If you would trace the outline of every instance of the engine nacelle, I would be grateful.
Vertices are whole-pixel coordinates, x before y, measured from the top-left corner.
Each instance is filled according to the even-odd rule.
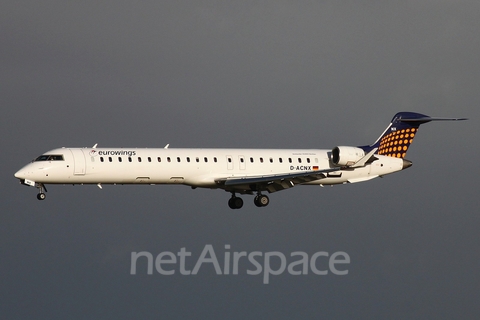
[[[332,163],[337,166],[348,166],[352,165],[365,156],[364,150],[360,148],[347,146],[338,146],[332,149]]]

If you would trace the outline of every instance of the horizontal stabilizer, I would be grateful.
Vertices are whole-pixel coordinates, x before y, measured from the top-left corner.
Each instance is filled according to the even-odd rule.
[[[399,118],[398,121],[403,122],[410,123],[414,123],[421,124],[426,123],[432,121],[459,121],[468,120],[468,118],[446,118],[434,117],[424,116],[426,117],[410,118]]]

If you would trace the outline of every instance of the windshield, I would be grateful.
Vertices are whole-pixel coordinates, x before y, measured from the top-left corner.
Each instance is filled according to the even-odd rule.
[[[60,161],[64,160],[63,155],[42,155],[38,157],[33,161]]]

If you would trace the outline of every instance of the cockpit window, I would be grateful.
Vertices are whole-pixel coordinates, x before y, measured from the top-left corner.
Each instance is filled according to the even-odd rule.
[[[42,155],[38,157],[33,161],[63,161],[64,159],[63,155]]]

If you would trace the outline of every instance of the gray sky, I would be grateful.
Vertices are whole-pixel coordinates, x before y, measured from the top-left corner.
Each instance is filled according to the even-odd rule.
[[[252,318],[446,318],[478,318],[479,256],[478,140],[480,53],[479,1],[422,1],[382,2],[375,1],[287,2],[157,1],[125,2],[5,1],[0,8],[0,56],[1,148],[7,153],[1,170],[0,237],[0,312],[5,319]],[[337,145],[361,145],[375,141],[397,111],[413,111],[435,116],[470,117],[470,121],[459,123],[436,123],[423,125],[407,156],[415,164],[409,170],[365,183],[328,188],[300,187],[270,195],[271,205],[258,210],[246,196],[244,209],[233,211],[227,207],[228,193],[216,190],[194,190],[180,186],[88,186],[49,186],[47,201],[36,201],[36,189],[20,186],[12,174],[37,155],[59,146],[89,147],[96,143],[103,147],[197,147],[331,148]],[[130,274],[130,252],[148,251],[155,255],[165,251],[178,252],[183,246],[197,258],[206,244],[212,244],[220,256],[228,243],[233,251],[327,252],[346,251],[351,257],[348,276],[284,275],[272,277],[269,285],[262,284],[262,276],[240,275],[218,275],[206,264],[196,276]]]

